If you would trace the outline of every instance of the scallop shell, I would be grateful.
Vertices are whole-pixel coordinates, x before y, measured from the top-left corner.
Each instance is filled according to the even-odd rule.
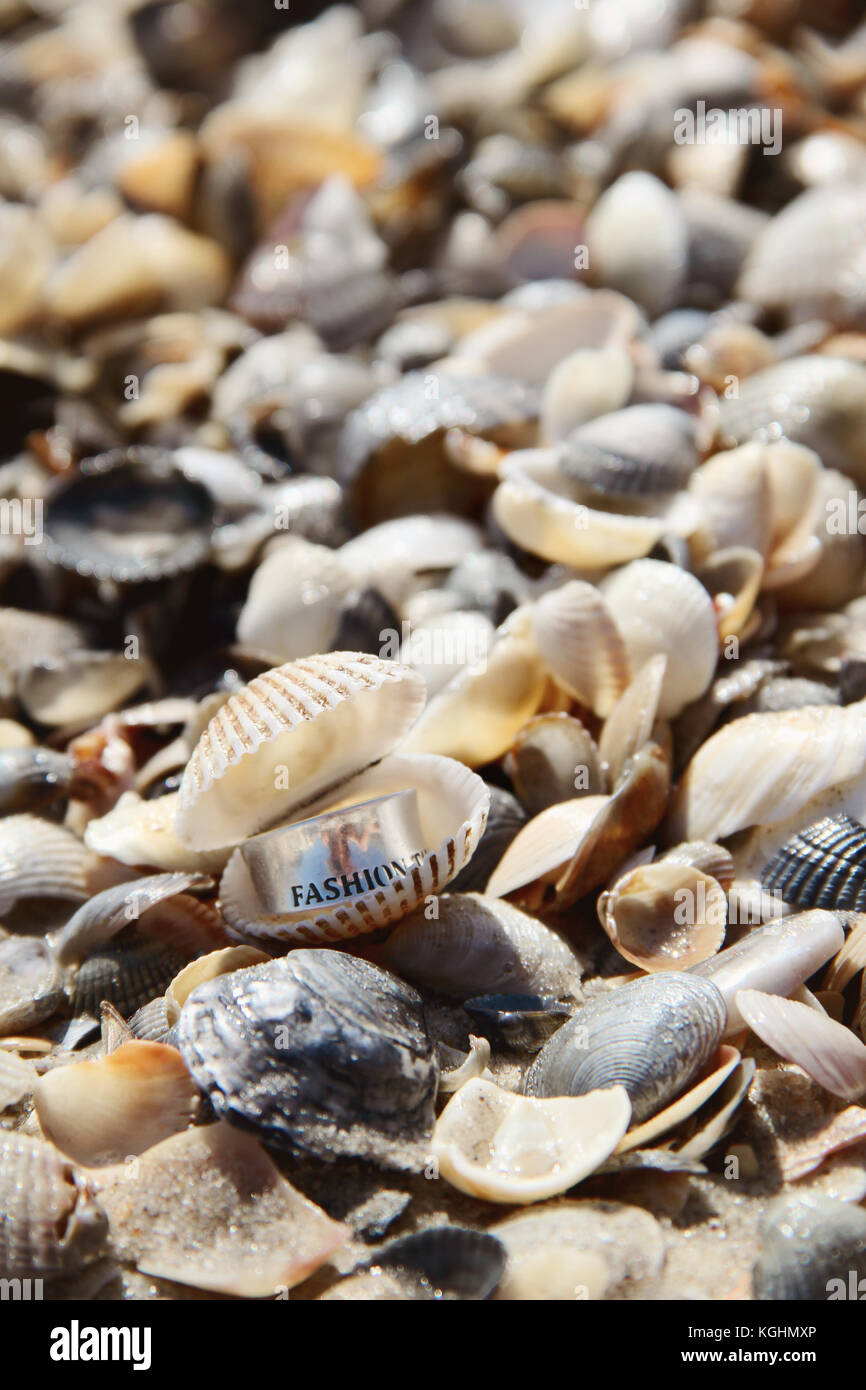
[[[398,921],[427,898],[443,889],[468,861],[483,834],[489,799],[486,786],[473,772],[450,759],[429,755],[405,756],[394,754],[347,782],[305,810],[310,817],[404,789],[415,789],[426,851],[423,858],[411,865],[406,875],[392,877],[385,888],[375,888],[332,908],[323,905],[317,912],[309,905],[276,916],[266,913],[260,904],[240,849],[230,859],[220,883],[220,907],[231,932],[243,939],[271,943],[338,942]]]
[[[100,1255],[109,1226],[104,1212],[95,1200],[89,1182],[48,1143],[2,1129],[0,1133],[0,1185],[4,1218],[0,1225],[0,1272],[4,1278],[51,1278],[74,1273]]]
[[[478,1079],[469,1082],[454,1095],[437,1121],[430,1144],[440,1175],[461,1191],[490,1202],[524,1204],[560,1194],[593,1172],[610,1155],[628,1127],[632,1111],[625,1088],[618,1086],[573,1098],[538,1100],[512,1094],[491,1083]]]
[[[217,977],[197,987],[183,1005],[179,1027],[179,1046],[196,1082],[208,1096],[218,1116],[255,1133],[270,1144],[333,1162],[339,1156],[363,1156],[392,1167],[413,1161],[411,1146],[431,1130],[439,1070],[425,1025],[420,997],[395,977],[369,963],[333,951],[301,949],[282,959]]]
[[[866,828],[847,815],[828,817],[806,828],[785,843],[763,870],[762,883],[765,890],[779,892],[786,901],[801,908],[863,911],[866,906]]]
[[[430,921],[421,909],[400,922],[382,949],[382,958],[388,968],[419,986],[461,998],[476,994],[523,992],[565,999],[580,996],[581,965],[570,946],[545,924],[500,900],[475,893],[447,893],[437,900],[437,915]]]
[[[752,1274],[754,1297],[758,1300],[789,1301],[811,1300],[818,1301],[848,1297],[852,1273],[858,1289],[860,1277],[866,1274],[866,1214],[861,1208],[816,1192],[791,1192],[775,1198],[767,1207],[760,1225],[760,1252]]]
[[[658,973],[626,985],[582,1007],[545,1046],[526,1076],[526,1094],[542,1097],[583,1095],[600,1087],[624,1085],[630,1097],[634,1122],[646,1121],[682,1092],[717,1050],[726,1022],[725,1002],[716,987],[686,974]]]
[[[628,872],[600,897],[598,907],[599,917],[614,946],[625,959],[647,971],[686,969],[717,952],[725,936],[727,903],[724,891],[715,879],[691,866],[662,860]]]
[[[644,404],[630,406],[582,424],[567,437],[560,449],[561,467],[568,477],[593,493],[613,497],[673,493],[685,487],[698,461],[695,421],[686,413],[666,404]]]
[[[741,1030],[745,1025],[736,1003],[738,991],[754,989],[786,996],[791,994],[840,950],[844,942],[844,932],[838,918],[828,912],[814,910],[754,929],[740,941],[692,968],[690,974],[712,981],[722,993],[727,1010],[726,1037]]]
[[[180,839],[195,849],[214,849],[237,841],[284,816],[390,751],[413,722],[423,703],[423,682],[407,668],[361,653],[333,653],[304,659],[262,674],[233,696],[216,712],[193,752],[182,779],[176,827]],[[282,789],[274,771],[283,765],[291,769],[291,786]]]
[[[574,698],[587,706],[601,718],[607,718],[627,686],[631,676],[629,657],[621,634],[600,592],[590,584],[575,579],[536,600],[533,612],[533,631],[539,651],[555,677]],[[566,667],[562,657],[567,650],[571,658]]]
[[[54,1068],[39,1079],[34,1094],[37,1115],[44,1135],[74,1161],[91,1167],[121,1161],[131,1155],[138,1155],[163,1139],[190,1126],[198,1107],[199,1095],[176,1049],[154,1042],[128,1041],[103,1058]]]
[[[705,692],[713,677],[718,657],[718,637],[713,604],[705,588],[690,574],[669,564],[644,558],[625,567],[602,583],[602,596],[613,621],[621,634],[633,669],[638,670],[651,656],[666,655],[667,661],[659,702],[659,715],[670,718]]]

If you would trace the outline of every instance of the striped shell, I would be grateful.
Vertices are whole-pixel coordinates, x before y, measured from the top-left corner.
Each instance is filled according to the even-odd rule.
[[[263,673],[230,698],[213,716],[192,754],[182,779],[176,829],[181,840],[197,849],[213,849],[232,844],[278,820],[389,752],[417,717],[425,698],[422,678],[407,668],[363,653],[334,653],[303,659]]]
[[[425,846],[433,846],[405,875],[343,903],[317,911],[304,907],[277,916],[266,913],[260,905],[244,860],[238,849],[230,859],[220,883],[221,910],[231,932],[241,939],[293,945],[339,942],[399,921],[428,896],[438,892],[457,875],[470,858],[483,833],[489,804],[489,790],[478,776],[454,760],[434,755],[402,756],[393,754],[305,809],[305,818],[408,788],[415,788]]]
[[[107,1232],[107,1220],[84,1179],[51,1145],[18,1133],[0,1131],[0,1208],[4,1214],[0,1224],[0,1278],[50,1278],[72,1273],[98,1256]]]
[[[847,815],[826,817],[796,834],[782,846],[763,870],[762,882],[765,889],[779,893],[788,902],[802,908],[821,908],[829,910],[866,910],[866,828]]]

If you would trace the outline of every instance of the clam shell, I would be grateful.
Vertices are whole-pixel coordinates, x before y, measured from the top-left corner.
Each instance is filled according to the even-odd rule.
[[[752,1274],[754,1297],[759,1300],[825,1301],[833,1297],[848,1298],[852,1272],[858,1287],[860,1278],[866,1271],[866,1214],[861,1208],[816,1192],[793,1192],[774,1198],[762,1218],[760,1230],[760,1252]]]
[[[220,883],[220,907],[231,932],[243,939],[270,943],[339,942],[400,920],[427,898],[443,889],[468,861],[483,834],[489,799],[486,786],[473,772],[450,759],[430,755],[406,756],[394,754],[339,787],[339,796],[330,795],[306,809],[308,817],[413,787],[418,793],[418,809],[426,850],[423,858],[411,865],[406,875],[392,877],[385,888],[374,888],[330,909],[325,903],[317,910],[303,905],[295,911],[272,916],[261,907],[240,849],[230,859]]]
[[[0,1034],[7,1034],[32,1027],[51,1016],[63,999],[63,980],[53,956],[46,942],[38,938],[10,936],[0,941]]]
[[[621,634],[599,591],[590,584],[575,580],[538,598],[533,611],[533,632],[540,653],[557,680],[577,700],[586,705],[601,718],[608,718],[631,678],[629,657]]]
[[[623,986],[604,997],[583,1006],[546,1044],[527,1074],[525,1086],[527,1095],[545,1097],[585,1094],[600,1087],[624,1085],[632,1102],[633,1121],[639,1123],[651,1117],[682,1092],[719,1047],[726,1020],[725,1002],[716,987],[687,975],[659,973]]]
[[[546,995],[560,1000],[580,995],[581,966],[571,947],[549,927],[505,902],[476,893],[449,893],[437,900],[438,915],[430,921],[420,909],[398,925],[382,948],[382,958],[387,967],[419,986],[461,998],[472,995],[511,992]]]
[[[16,682],[17,696],[28,717],[35,722],[55,727],[90,723],[129,700],[148,679],[148,668],[145,662],[118,654],[103,652],[74,651],[59,659],[37,664],[19,673]]]
[[[735,1048],[722,1044],[716,1057],[712,1059],[706,1075],[698,1079],[688,1090],[669,1105],[630,1131],[620,1142],[617,1148],[617,1154],[629,1153],[643,1149],[654,1140],[688,1120],[695,1112],[719,1090],[741,1061],[741,1055]]]
[[[662,862],[688,865],[717,880],[725,891],[729,890],[735,878],[734,862],[730,851],[721,845],[702,841],[689,841],[677,846],[662,855]]]
[[[779,892],[786,901],[801,908],[863,911],[866,906],[866,828],[847,815],[828,817],[804,829],[785,843],[763,870],[762,883],[765,890]]]
[[[866,1092],[866,1046],[847,1028],[805,1004],[755,990],[739,990],[735,997],[736,1008],[750,1029],[785,1060],[796,1063],[824,1088],[844,1100],[853,1101]]]
[[[163,994],[168,985],[186,962],[184,954],[160,942],[144,938],[125,941],[117,946],[105,947],[89,955],[78,969],[68,992],[72,1011],[76,1018],[99,1017],[102,1003],[106,1001],[113,1004],[124,1018],[128,1018],[144,1005]]]
[[[184,1003],[179,1026],[179,1048],[197,1083],[208,1096],[218,1116],[255,1133],[272,1145],[332,1161],[341,1156],[363,1156],[393,1167],[410,1160],[406,1150],[431,1130],[439,1069],[424,1022],[420,996],[390,974],[366,962],[333,951],[301,949],[280,960],[223,975],[198,986]]]
[[[565,440],[560,449],[561,467],[567,476],[593,493],[614,497],[678,492],[686,486],[698,461],[695,421],[684,412],[665,404],[631,405],[578,426]]]
[[[612,1152],[628,1127],[632,1109],[624,1088],[619,1086],[574,1098],[539,1100],[515,1095],[478,1078],[469,1082],[451,1099],[437,1121],[430,1144],[440,1175],[461,1191],[488,1201],[518,1204],[539,1201],[564,1192],[594,1171]]]
[[[39,1078],[34,1095],[37,1115],[44,1134],[64,1153],[80,1164],[94,1166],[123,1161],[127,1156],[140,1154],[161,1140],[188,1127],[198,1107],[199,1095],[176,1049],[154,1042],[128,1041],[105,1057],[55,1068]]]
[[[333,653],[305,659],[264,673],[234,695],[216,712],[193,752],[182,779],[176,829],[180,839],[195,849],[214,849],[235,842],[269,824],[388,753],[413,722],[423,703],[423,682],[407,668],[361,653]],[[291,769],[291,785],[284,789],[274,771],[283,765]]]
[[[592,795],[602,793],[604,780],[597,748],[594,741],[579,720],[563,713],[552,713],[533,717],[524,727],[503,761],[503,766],[522,804],[530,815],[537,814],[552,804],[573,799],[577,788]]]
[[[6,1130],[0,1131],[0,1182],[4,1218],[0,1225],[0,1273],[7,1278],[52,1278],[76,1272],[99,1256],[107,1233],[107,1217],[93,1196],[89,1182],[48,1143]]]
[[[617,881],[609,891],[601,895],[598,907],[600,920],[615,947],[624,958],[646,971],[685,969],[714,954],[720,947],[725,935],[727,903],[724,891],[715,879],[691,866],[661,860],[632,870]]]
[[[667,660],[659,701],[659,715],[671,718],[704,693],[712,680],[718,657],[718,638],[715,614],[710,596],[698,579],[677,567],[645,558],[625,567],[602,583],[602,596],[613,621],[621,634],[633,670],[639,670],[652,656],[665,655]]]

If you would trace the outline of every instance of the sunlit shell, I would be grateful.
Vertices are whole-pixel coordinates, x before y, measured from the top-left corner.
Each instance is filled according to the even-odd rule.
[[[204,875],[174,873],[140,878],[103,890],[78,909],[65,925],[55,943],[55,954],[61,965],[81,960],[91,952],[102,946],[132,922],[138,921],[162,902],[174,895],[212,886],[212,881]]]
[[[618,880],[609,891],[601,895],[598,906],[600,920],[614,945],[625,959],[647,971],[684,969],[714,954],[724,940],[727,904],[723,888],[711,877],[688,865],[662,860],[631,871]]]
[[[582,581],[574,580],[539,597],[533,609],[533,631],[539,650],[555,677],[573,697],[590,708],[601,718],[607,718],[628,684],[631,672],[629,658],[622,636],[598,589]],[[563,660],[566,651],[571,659],[567,663]]]
[[[784,1059],[800,1066],[822,1086],[844,1100],[853,1101],[866,1092],[866,1047],[849,1029],[802,1003],[754,990],[740,990],[736,995],[736,1005],[747,1026]]]
[[[851,910],[862,912],[866,906],[866,828],[845,815],[817,822],[798,833],[780,849],[763,871],[762,882],[765,889],[781,893],[786,901],[801,908],[815,907],[830,910]]]
[[[490,648],[495,640],[495,629],[489,618],[475,611],[459,609],[430,617],[426,622],[414,623],[400,650],[400,661],[418,671],[424,680],[430,699],[465,669],[477,670],[485,665]]]
[[[110,1217],[114,1249],[148,1275],[225,1295],[253,1298],[274,1297],[307,1278],[349,1239],[349,1228],[334,1221],[287,1182],[255,1139],[221,1123],[191,1129],[166,1139],[144,1153],[137,1163],[133,1182],[127,1164],[95,1175],[100,1197]]]
[[[122,1162],[127,1156],[139,1154],[170,1135],[188,1127],[198,1108],[199,1094],[176,1049],[152,1042],[130,1041],[103,1058],[54,1068],[39,1079],[35,1092],[36,1111],[44,1134],[73,1160],[88,1166]]]
[[[236,970],[264,963],[270,958],[265,953],[249,946],[232,946],[208,953],[190,962],[170,983],[165,994],[165,1019],[169,1029],[177,1023],[184,1003],[189,994],[200,984]]]
[[[580,991],[581,965],[570,946],[545,924],[503,901],[475,893],[449,893],[438,898],[438,915],[429,921],[421,909],[399,924],[385,943],[381,958],[389,968],[416,985],[458,997],[505,992],[547,995],[557,999],[578,997]]]
[[[192,754],[181,785],[176,827],[179,837],[195,849],[212,849],[231,844],[271,823],[389,752],[419,713],[424,697],[422,680],[407,668],[360,653],[336,653],[305,659],[263,674],[234,696],[215,714]]]
[[[178,838],[175,823],[179,800],[177,791],[145,800],[128,791],[107,814],[89,821],[84,833],[84,842],[90,849],[128,865],[158,869],[167,872],[217,872],[225,866],[231,848],[201,850],[193,849]]]
[[[650,657],[661,654],[668,658],[659,701],[659,713],[663,718],[675,715],[707,689],[715,671],[718,654],[718,638],[712,601],[706,590],[692,575],[670,564],[647,559],[633,562],[602,583],[602,597],[623,639],[633,670],[638,670]]]
[[[94,1198],[91,1182],[62,1157],[52,1145],[19,1133],[0,1129],[0,1187],[4,1217],[0,1225],[0,1268],[4,1277],[49,1279],[76,1272],[100,1256],[106,1239],[108,1223],[104,1211]]]
[[[292,536],[281,541],[255,570],[245,604],[238,618],[237,639],[241,645],[267,659],[285,662],[332,649],[338,631],[341,602],[352,586],[352,577],[337,553],[306,541],[301,536]]]
[[[61,975],[48,944],[39,938],[9,936],[0,940],[0,1034],[8,1034],[34,1026],[52,1015],[63,998],[63,983]]]
[[[35,816],[19,815],[6,817],[0,825],[0,908],[6,912],[16,900],[26,898],[53,897],[81,902],[104,886],[128,876],[121,872],[116,873],[68,830]]]
[[[596,282],[626,294],[642,306],[654,317],[671,306],[684,281],[688,244],[688,232],[685,218],[676,197],[657,179],[648,173],[635,171],[624,174],[604,193],[590,213],[586,233],[593,275]]]
[[[630,1152],[648,1145],[654,1140],[686,1121],[709,1099],[717,1092],[741,1061],[740,1053],[733,1047],[723,1044],[707,1069],[708,1073],[692,1085],[688,1091],[642,1124],[630,1130],[617,1147],[617,1153]]]
[[[440,1175],[460,1190],[489,1201],[518,1204],[539,1201],[564,1192],[590,1174],[611,1154],[628,1127],[632,1109],[624,1088],[617,1086],[575,1098],[536,1100],[512,1094],[478,1078],[467,1083],[454,1096],[437,1121],[430,1144]]]
[[[577,350],[559,362],[550,373],[544,388],[541,409],[541,434],[544,444],[555,444],[562,441],[577,427],[586,421],[619,409],[625,405],[631,394],[635,375],[633,362],[628,352],[621,345],[604,348]]]
[[[715,552],[696,570],[696,576],[711,596],[717,619],[717,626],[720,642],[731,636],[746,636],[764,576],[764,561],[758,552],[747,547],[730,547]]]
[[[657,717],[668,657],[658,654],[649,658],[635,675],[610,712],[604,724],[599,741],[599,751],[612,783],[616,782],[629,760],[649,739]]]
[[[304,809],[309,817],[406,789],[415,789],[425,852],[402,876],[395,873],[384,888],[377,887],[334,906],[306,904],[293,911],[272,916],[260,903],[240,849],[230,859],[220,883],[220,905],[229,928],[243,940],[292,943],[339,942],[400,920],[429,896],[442,890],[469,860],[485,827],[489,795],[483,780],[454,760],[430,755],[391,755]]]

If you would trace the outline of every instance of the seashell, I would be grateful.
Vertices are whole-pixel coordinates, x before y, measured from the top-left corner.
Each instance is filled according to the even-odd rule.
[[[198,1093],[176,1049],[152,1042],[128,1041],[105,1057],[53,1069],[39,1079],[34,1094],[36,1110],[44,1135],[74,1161],[91,1167],[125,1160],[126,1156],[139,1154],[192,1123],[199,1101]]]
[[[476,892],[482,892],[496,864],[527,820],[527,816],[521,805],[513,795],[493,785],[488,785],[490,801],[486,825],[471,859],[449,884],[450,894]]]
[[[298,536],[289,536],[269,552],[254,572],[247,598],[237,622],[237,640],[242,646],[270,661],[285,662],[331,649],[338,632],[342,603],[352,585],[352,577],[337,553],[309,542]]]
[[[585,423],[598,417],[609,418],[611,412],[620,412],[631,396],[635,378],[633,361],[628,351],[619,345],[605,348],[579,349],[561,360],[550,373],[544,387],[541,406],[541,439],[548,444],[559,444],[565,441]],[[565,452],[568,459],[573,458],[570,446]]]
[[[685,487],[698,462],[695,421],[685,413],[667,404],[642,404],[630,406],[598,417],[578,426],[564,441],[560,450],[560,465],[567,476],[593,493],[613,497],[676,492]]]
[[[773,1198],[762,1217],[760,1227],[760,1251],[752,1273],[753,1296],[760,1301],[824,1301],[831,1298],[847,1298],[852,1275],[859,1287],[859,1278],[866,1270],[866,1215],[861,1208],[816,1192],[792,1192]]]
[[[745,636],[764,577],[764,561],[759,553],[746,547],[731,547],[716,552],[696,570],[696,577],[711,596],[716,615],[719,640],[722,644],[729,636]]]
[[[48,660],[56,660],[64,654],[84,645],[84,635],[76,625],[63,619],[44,614],[9,608],[0,608],[0,694],[7,696],[12,695],[17,674],[35,664]]]
[[[732,1036],[746,1026],[736,1003],[737,992],[753,990],[776,993],[784,997],[791,994],[842,948],[844,934],[839,918],[828,912],[813,910],[755,929],[737,943],[691,968],[689,974],[712,981],[723,994],[728,1014],[726,1036]]]
[[[60,797],[68,794],[72,777],[73,765],[67,756],[45,748],[21,747],[7,747],[0,750],[0,816],[29,811],[44,807]]]
[[[842,324],[856,322],[866,307],[862,289],[862,247],[866,225],[866,204],[861,183],[847,180],[802,192],[771,218],[757,238],[745,262],[737,286],[738,296],[768,309],[781,309],[802,318],[821,318]]]
[[[681,365],[696,375],[701,382],[712,387],[717,393],[721,393],[732,384],[732,378],[739,380],[757,371],[775,364],[778,360],[778,352],[771,340],[751,324],[732,321],[708,323],[695,341],[685,349]]]
[[[599,591],[589,584],[575,579],[542,596],[536,601],[533,612],[533,632],[540,653],[557,680],[576,699],[590,708],[601,718],[607,718],[629,682],[631,673],[629,659],[623,639]],[[570,657],[567,667],[562,659],[565,650]]]
[[[437,898],[438,915],[429,921],[419,908],[397,926],[381,949],[384,965],[419,986],[461,998],[480,993],[522,992],[564,999],[579,997],[581,966],[571,947],[549,927],[507,903],[478,893],[448,893]]]
[[[414,721],[423,703],[423,684],[418,676],[404,667],[365,654],[333,653],[299,661],[263,674],[232,696],[214,715],[189,760],[181,786],[176,828],[180,839],[195,849],[211,849],[234,843],[274,821],[389,752]],[[275,787],[275,768],[291,765],[291,788]]]
[[[645,172],[635,171],[624,174],[602,194],[587,219],[586,235],[594,281],[627,295],[654,317],[672,306],[684,282],[688,245],[688,229],[682,210],[675,196],[656,178]]]
[[[54,945],[56,959],[63,965],[82,960],[94,949],[101,947],[131,922],[140,920],[155,907],[174,895],[212,886],[212,881],[206,875],[174,873],[139,878],[104,890],[93,897],[72,916],[60,933]]]
[[[454,594],[457,600],[456,607],[472,608],[484,614],[496,625],[501,625],[513,610],[530,596],[530,582],[507,555],[489,551],[472,551],[462,557],[445,580],[445,591]]]
[[[470,1050],[461,1063],[456,1064],[462,1054],[456,1053],[455,1064],[450,1070],[440,1073],[437,1097],[453,1094],[470,1080],[480,1077],[491,1079],[487,1066],[491,1053],[490,1044],[486,1039],[469,1034]],[[440,1064],[447,1061],[440,1043]]]
[[[0,1112],[16,1105],[26,1097],[32,1094],[38,1079],[38,1074],[34,1064],[12,1052],[0,1052]]]
[[[738,397],[720,400],[720,422],[723,433],[738,443],[753,439],[763,442],[785,437],[815,450],[828,468],[850,474],[856,482],[866,481],[857,471],[866,438],[866,417],[863,406],[866,366],[841,358],[813,354],[792,358],[751,376],[741,383]]]
[[[633,562],[602,582],[601,593],[608,610],[622,637],[633,670],[638,670],[652,656],[662,654],[668,658],[659,699],[659,715],[672,718],[707,689],[715,671],[718,654],[718,638],[712,601],[701,583],[685,571],[662,562],[645,559]]]
[[[597,796],[603,789],[604,783],[598,751],[594,742],[579,720],[563,713],[552,713],[534,717],[524,727],[503,762],[503,767],[527,812],[532,816],[556,803],[574,799],[575,789]]]
[[[103,816],[92,819],[84,831],[84,843],[92,850],[127,865],[138,867],[146,866],[166,872],[201,873],[219,872],[225,865],[230,852],[229,847],[219,850],[196,850],[181,842],[176,833],[175,824],[180,795],[175,792],[145,800],[130,791],[122,796],[114,807]]]
[[[669,840],[724,838],[753,824],[772,825],[783,821],[807,805],[820,792],[858,777],[866,760],[866,723],[859,703],[842,708],[814,706],[774,713],[747,715],[728,724],[709,737],[689,763],[673,797],[666,827]],[[749,778],[742,777],[743,766],[751,769]]]
[[[746,443],[737,448],[715,454],[694,472],[689,482],[689,491],[703,509],[706,545],[710,551],[727,550],[741,545],[763,555],[770,551],[773,519],[772,514],[773,498],[764,444]]]
[[[664,1239],[660,1225],[649,1212],[631,1204],[583,1199],[554,1202],[515,1215],[489,1228],[506,1247],[508,1259],[505,1274],[495,1295],[496,1299],[540,1299],[548,1288],[551,1299],[568,1300],[598,1297],[627,1282],[633,1289],[661,1272],[665,1260]]]
[[[579,569],[607,569],[647,554],[667,530],[689,534],[698,527],[698,512],[685,494],[650,511],[627,513],[623,510],[606,511],[588,506],[583,499],[587,494],[563,474],[556,449],[518,449],[508,455],[500,468],[500,482],[492,499],[493,517],[511,541],[546,560]]]
[[[620,1085],[572,1098],[541,1100],[516,1095],[477,1078],[458,1090],[436,1122],[430,1147],[441,1175],[459,1190],[488,1201],[522,1204],[560,1194],[590,1174],[611,1154],[628,1127],[632,1109],[625,1089]]]
[[[856,523],[852,526],[850,519],[853,510],[859,515],[861,499],[846,473],[837,472],[828,467],[817,478],[809,504],[790,544],[798,542],[804,547],[813,546],[815,552],[805,573],[783,567],[774,578],[774,585],[788,606],[807,605],[811,608],[829,609],[842,606],[859,594],[866,557],[866,542]]]
[[[144,662],[114,653],[75,651],[55,662],[44,662],[19,672],[16,682],[16,692],[20,703],[32,721],[54,727],[91,723],[126,701],[148,680],[148,668]]]
[[[36,741],[29,729],[13,720],[7,719],[0,719],[0,747],[4,750],[14,750],[32,748]]]
[[[420,996],[391,975],[366,962],[331,951],[301,949],[280,960],[223,975],[198,986],[184,1003],[178,1028],[180,1050],[195,1079],[220,1117],[255,1132],[274,1146],[332,1161],[341,1156],[362,1156],[391,1167],[413,1162],[412,1146],[431,1130],[439,1069],[424,1023]],[[274,1029],[275,1020],[291,1027]]]
[[[174,1045],[174,1036],[173,1031],[167,1020],[167,1008],[166,997],[154,999],[140,1007],[130,1018],[125,1026],[131,1039]],[[103,1005],[103,1016],[106,1007],[113,1009],[113,1006]]]
[[[101,1004],[106,1001],[113,1004],[124,1018],[129,1018],[141,1007],[163,993],[186,962],[186,955],[162,942],[142,938],[125,941],[117,946],[105,947],[91,953],[78,969],[68,991],[71,1008],[76,1018],[99,1017]]]
[[[150,1276],[232,1297],[271,1298],[307,1279],[347,1242],[350,1228],[332,1220],[283,1178],[262,1147],[252,1137],[224,1124],[210,1124],[173,1135],[146,1151],[136,1163],[136,1182],[130,1183],[126,1164],[96,1172],[100,1199],[110,1216],[113,1246],[120,1258]]]
[[[434,513],[426,515],[410,515],[393,519],[368,528],[344,544],[339,551],[339,558],[358,586],[376,588],[393,604],[399,605],[412,590],[417,575],[451,569],[467,556],[482,552],[484,541],[483,534],[475,524],[457,517]]]
[[[0,940],[0,1034],[13,1033],[21,1029],[31,1028],[53,1015],[63,998],[63,980],[46,942],[38,938],[11,936]]]
[[[402,872],[399,863],[385,887],[375,887],[331,908],[326,903],[314,913],[315,895],[307,894],[307,901],[294,910],[270,913],[260,899],[241,850],[234,851],[220,883],[221,910],[231,932],[242,939],[272,942],[340,941],[397,921],[430,896],[441,890],[469,859],[485,827],[488,797],[485,783],[466,768],[448,758],[392,755],[340,787],[337,801],[333,791],[305,809],[311,818],[401,791],[415,790],[423,845],[434,847],[420,851]]]
[[[490,491],[488,481],[453,465],[443,444],[446,433],[455,428],[502,446],[515,447],[530,442],[539,410],[535,392],[510,378],[496,375],[463,375],[438,370],[432,373],[408,372],[394,385],[384,387],[347,418],[340,443],[338,481],[348,490],[351,504],[362,526],[421,511],[451,510],[463,516],[480,510]]]
[[[620,1142],[616,1151],[617,1155],[641,1151],[654,1140],[685,1122],[709,1100],[721,1087],[741,1061],[740,1053],[734,1048],[723,1044],[707,1070],[707,1074],[699,1078],[688,1090],[669,1105],[630,1131]]]
[[[29,1279],[33,1277],[49,1279],[77,1272],[100,1255],[109,1226],[104,1212],[95,1199],[90,1182],[59,1154],[52,1145],[19,1133],[0,1129],[0,1181],[4,1219],[0,1225],[0,1267],[3,1277]]]
[[[723,889],[727,893],[734,881],[735,875],[734,860],[729,850],[722,845],[700,841],[690,841],[677,846],[665,852],[659,862],[687,865],[717,880]]]
[[[676,1153],[683,1158],[701,1159],[726,1137],[735,1123],[739,1107],[749,1090],[756,1071],[755,1059],[747,1058],[739,1061],[726,1077],[722,1085],[699,1111],[694,1120],[695,1129],[684,1142],[677,1141]],[[724,1044],[720,1052],[725,1051]]]
[[[866,1091],[866,1046],[847,1028],[804,1004],[751,989],[739,990],[735,997],[736,1007],[747,1025],[764,1042],[786,1060],[796,1063],[825,1089],[847,1101],[854,1101]]]
[[[550,997],[522,994],[489,994],[465,1000],[464,1007],[475,1023],[490,1032],[507,1047],[537,1052],[554,1032],[571,1016],[571,1008]]]
[[[777,892],[796,907],[863,911],[866,904],[866,829],[846,815],[821,820],[799,832],[778,851],[762,872],[762,884],[766,890]]]
[[[743,713],[766,713],[818,705],[836,705],[845,703],[834,690],[820,682],[798,677],[767,677],[752,696],[738,703]]]
[[[221,301],[228,287],[229,263],[222,249],[209,239],[187,230],[172,218],[154,212],[140,217],[127,213],[115,218],[92,236],[52,273],[45,288],[46,311],[61,321],[78,326],[149,309],[193,309]]]
[[[660,653],[649,658],[635,675],[608,714],[598,743],[603,765],[607,768],[610,783],[615,785],[629,761],[649,740],[656,721],[668,657]]]
[[[63,827],[27,814],[6,817],[0,824],[0,912],[7,912],[18,899],[47,897],[82,901],[107,883],[120,878],[77,838]]]
[[[628,984],[584,1006],[548,1042],[527,1073],[525,1088],[527,1095],[543,1097],[585,1094],[600,1087],[624,1086],[631,1100],[633,1122],[639,1123],[653,1116],[685,1089],[718,1048],[726,1022],[725,1002],[715,986],[685,974],[658,973]]]
[[[649,972],[661,970],[682,970],[715,954],[724,940],[727,912],[727,900],[721,885],[712,877],[691,866],[665,859],[632,870],[617,881],[611,889],[601,895],[598,905],[599,918],[614,946],[625,959]]]
[[[431,617],[426,623],[417,623],[402,643],[399,660],[421,674],[431,698],[464,669],[474,672],[484,667],[489,649],[494,639],[494,628],[489,619],[480,613],[459,610]]]
[[[200,984],[237,970],[265,963],[270,959],[265,953],[249,946],[233,946],[211,952],[190,962],[171,981],[165,992],[165,1019],[168,1027],[172,1029],[179,1020],[183,1005],[191,992]]]
[[[377,1252],[369,1266],[376,1272],[384,1271],[395,1276],[412,1291],[407,1295],[414,1299],[450,1301],[454,1299],[478,1301],[488,1299],[501,1278],[506,1258],[504,1248],[496,1238],[480,1231],[446,1225],[432,1227],[391,1241]]]

